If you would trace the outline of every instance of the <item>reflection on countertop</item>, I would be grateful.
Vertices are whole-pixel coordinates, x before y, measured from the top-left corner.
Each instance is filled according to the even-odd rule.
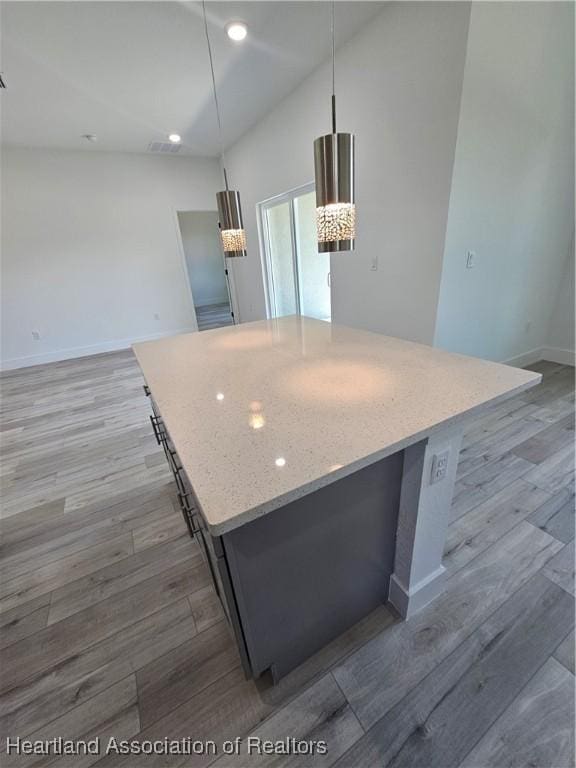
[[[457,355],[416,343],[302,317],[292,316],[137,344],[133,349],[213,533],[221,532],[298,497],[396,451],[442,425],[484,405],[538,383],[538,374],[483,360]]]

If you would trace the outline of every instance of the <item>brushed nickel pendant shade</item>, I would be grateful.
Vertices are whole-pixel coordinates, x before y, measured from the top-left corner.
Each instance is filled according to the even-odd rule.
[[[219,219],[220,234],[223,251],[226,257],[239,257],[246,256],[246,239],[242,216],[239,192],[227,189],[216,194],[217,200]]]
[[[316,205],[318,248],[319,253],[327,252],[349,251],[354,249],[355,227],[354,174],[354,136],[349,133],[332,133],[317,138],[314,143],[316,194]]]
[[[246,237],[241,210],[240,195],[238,191],[229,189],[225,161],[222,134],[221,118],[217,94],[213,60],[206,13],[205,0],[203,0],[202,4],[206,39],[210,63],[214,101],[216,112],[220,145],[220,155],[223,173],[225,189],[216,194],[219,219],[219,229],[222,248],[225,258],[236,257],[243,257],[247,256],[246,243]]]
[[[356,216],[354,190],[354,160],[355,142],[354,135],[349,133],[338,133],[336,129],[335,64],[334,1],[331,5],[332,57],[332,133],[317,138],[314,143],[317,237],[319,253],[345,251],[353,251],[356,232]]]

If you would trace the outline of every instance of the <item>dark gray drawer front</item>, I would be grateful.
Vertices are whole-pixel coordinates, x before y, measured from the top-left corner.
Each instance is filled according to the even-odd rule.
[[[185,471],[156,404],[149,390],[145,385],[145,393],[149,396],[153,414],[150,418],[156,441],[163,447],[168,464],[173,474],[180,507],[191,537],[195,538],[203,550],[207,564],[210,570],[215,590],[218,595],[227,619],[234,632],[245,673],[250,678],[251,672],[243,631],[240,622],[237,607],[222,543],[219,537],[213,538],[210,533],[199,509],[199,505],[191,483]]]

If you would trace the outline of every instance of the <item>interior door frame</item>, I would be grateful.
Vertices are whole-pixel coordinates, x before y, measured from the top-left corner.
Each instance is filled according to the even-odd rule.
[[[190,276],[178,216],[179,213],[209,213],[218,215],[218,211],[214,209],[179,209],[173,208],[173,219],[176,232],[177,242],[177,246],[180,254],[181,264],[187,288],[195,324],[198,330],[196,310]],[[225,258],[222,252],[222,267],[227,271],[231,309],[234,315],[233,320],[237,325],[241,322],[238,306],[238,302],[234,274],[230,264]],[[215,237],[219,237],[218,231]]]
[[[269,239],[268,225],[266,211],[270,208],[288,201],[290,208],[290,218],[292,262],[294,277],[296,308],[297,314],[301,314],[301,291],[297,252],[294,198],[315,191],[315,185],[313,181],[289,190],[285,192],[266,199],[257,204],[257,219],[260,250],[267,319],[274,318],[273,309],[275,305],[273,272],[271,262],[271,258],[268,247]]]

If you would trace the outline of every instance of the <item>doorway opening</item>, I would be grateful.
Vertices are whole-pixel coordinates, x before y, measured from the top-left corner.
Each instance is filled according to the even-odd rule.
[[[263,202],[259,206],[259,213],[264,255],[263,266],[267,298],[268,317],[279,317],[291,314],[300,314],[327,321],[331,319],[330,254],[319,254],[317,248],[316,223],[316,207],[314,185],[310,184]]]
[[[222,252],[218,232],[218,214],[214,211],[178,211],[177,215],[186,267],[199,331],[233,325],[234,321],[227,271]]]

